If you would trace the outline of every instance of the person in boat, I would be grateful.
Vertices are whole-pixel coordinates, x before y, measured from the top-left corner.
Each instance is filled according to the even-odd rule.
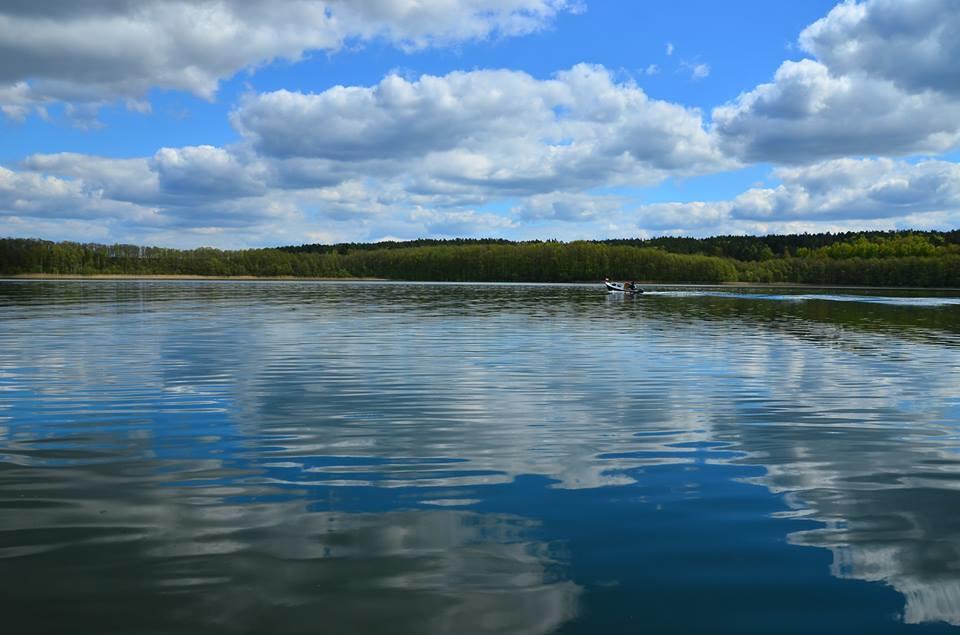
[[[620,284],[623,291],[629,291],[635,289],[635,282],[631,281],[630,282],[616,283],[611,283],[615,285]],[[605,277],[604,280],[605,283],[610,283],[609,277]]]

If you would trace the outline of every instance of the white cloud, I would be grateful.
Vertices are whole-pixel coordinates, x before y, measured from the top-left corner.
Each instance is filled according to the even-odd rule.
[[[638,204],[635,198],[580,190],[551,190],[519,197],[506,212],[493,212],[480,206],[499,197],[489,194],[472,203],[460,193],[445,195],[434,190],[412,191],[412,180],[357,178],[322,187],[282,188],[270,163],[249,163],[225,150],[201,147],[162,150],[152,159],[108,159],[75,155],[35,155],[24,162],[25,172],[0,169],[0,227],[16,227],[20,236],[32,218],[36,228],[81,222],[101,228],[90,235],[110,235],[115,240],[184,246],[211,244],[223,247],[300,243],[315,235],[342,241],[372,241],[390,237],[407,239],[426,236],[495,236],[518,239],[551,237],[564,240],[660,234],[696,235],[910,228],[947,229],[960,225],[960,163],[931,160],[915,163],[885,159],[839,159],[803,167],[775,169],[771,177],[780,182],[770,187],[754,187],[729,200]],[[252,182],[256,188],[241,196],[244,185]],[[57,230],[44,236],[65,236]]]
[[[690,72],[691,79],[698,80],[708,77],[711,71],[710,65],[706,63],[702,63],[683,61],[681,64],[681,68]]]
[[[59,153],[55,154],[37,154],[29,156],[19,166],[29,172],[55,175],[77,180],[82,183],[85,191],[97,191],[105,199],[122,200],[143,204],[156,201],[159,194],[159,179],[157,173],[151,169],[148,160],[143,158],[123,159],[109,158],[73,153]]]
[[[229,147],[199,146],[159,148],[152,156],[117,159],[66,153],[29,156],[13,171],[0,172],[0,214],[7,222],[102,219],[112,235],[173,237],[181,243],[206,236],[224,246],[316,235],[368,241],[386,236],[471,235],[578,238],[635,235],[639,232],[715,233],[819,230],[848,227],[944,227],[958,223],[957,164],[945,161],[907,162],[859,157],[940,153],[960,146],[960,93],[955,66],[959,8],[944,0],[869,0],[843,3],[801,33],[800,45],[817,59],[784,62],[771,80],[714,109],[708,126],[698,110],[651,98],[632,81],[619,80],[602,66],[580,64],[543,79],[515,70],[462,70],[439,76],[392,73],[373,86],[337,86],[315,94],[284,90],[245,96],[229,116],[242,139]],[[135,12],[126,0],[99,0],[89,3],[8,3],[0,11],[0,107],[8,118],[25,118],[32,109],[63,99],[76,120],[95,126],[98,104],[122,98],[133,111],[150,108],[140,97],[153,85],[212,97],[221,78],[276,58],[298,59],[307,53],[379,38],[408,49],[480,38],[517,35],[546,27],[558,12],[576,10],[578,5],[560,0],[453,0],[411,3],[291,0],[289,12],[270,11],[262,0],[227,3],[216,0],[143,0]],[[695,176],[758,161],[776,163],[775,186],[753,188],[727,201],[639,204],[635,198],[597,194],[600,188],[653,186],[673,176]],[[709,76],[709,64],[678,60],[694,79]],[[648,75],[661,70],[653,63],[642,72]],[[150,50],[137,44],[152,36]]]
[[[413,82],[392,74],[373,87],[335,87],[316,95],[283,90],[249,97],[231,118],[236,127],[255,142],[258,150],[271,156],[322,158],[341,161],[406,158],[454,148],[475,135],[524,134],[524,124],[533,119],[546,119],[550,117],[541,95],[529,95],[538,89],[537,82],[525,74],[509,71],[478,71],[469,73],[459,72],[443,77],[424,76]],[[539,110],[531,115],[526,112],[531,105]],[[552,89],[558,93],[562,87],[553,83]]]
[[[48,174],[75,179],[85,192],[95,192],[103,198],[126,201],[144,205],[205,204],[215,200],[229,200],[265,194],[268,190],[267,181],[272,177],[264,164],[253,157],[241,157],[225,149],[206,145],[177,148],[162,148],[149,158],[116,159],[72,153],[42,154],[31,155],[21,162],[20,167],[30,172]]]
[[[713,126],[727,151],[747,161],[771,161],[781,163],[803,163],[825,158],[870,154],[889,155],[945,151],[957,145],[960,140],[960,105],[936,93],[905,94],[890,82],[863,76],[835,76],[822,64],[809,59],[798,62],[785,62],[777,72],[773,83],[762,85],[738,98],[737,102],[713,109]]]
[[[960,57],[960,4],[952,0],[871,0],[861,3],[843,2],[830,11],[828,15],[809,26],[800,35],[801,47],[814,55],[835,73],[842,74],[864,73],[874,77],[890,80],[909,93],[931,90],[960,96],[960,75],[957,71],[957,61]]]
[[[960,164],[942,161],[926,161],[915,165],[884,159],[864,160],[840,159],[803,168],[778,169],[773,174],[783,182],[778,188],[750,190],[735,199],[731,213],[734,218],[755,219],[827,219],[831,220],[880,219],[936,211],[960,212]]]
[[[206,145],[201,146],[178,148],[161,148],[152,158],[150,168],[157,173],[160,188],[168,197],[185,199],[195,205],[198,200],[217,199],[230,199],[265,194],[267,190],[265,167],[258,163],[242,164],[238,158],[224,149]]]
[[[230,119],[261,155],[312,162],[313,167],[367,175],[406,175],[413,192],[446,194],[458,191],[467,195],[499,193],[521,195],[614,183],[655,183],[669,174],[692,174],[719,170],[733,164],[720,154],[704,128],[698,111],[650,98],[634,83],[616,83],[605,68],[581,64],[542,81],[521,72],[501,70],[456,72],[441,77],[423,76],[413,81],[392,74],[373,87],[336,87],[315,95],[282,91],[248,97]],[[313,172],[314,178],[324,179],[323,172]]]
[[[381,0],[285,0],[281,9],[266,0],[231,2],[224,0],[90,0],[79,3],[71,1],[9,2],[0,8],[0,108],[9,118],[22,119],[31,108],[53,102],[84,104],[94,109],[107,102],[127,98],[137,103],[152,88],[183,90],[211,100],[220,81],[246,68],[254,68],[277,59],[297,61],[311,50],[335,51],[351,40],[383,39],[407,50],[497,36],[523,35],[546,27],[559,12],[575,11],[580,5],[564,0],[430,0],[422,2],[385,2]]]
[[[722,140],[724,150],[745,161],[770,161],[778,163],[808,163],[830,158],[861,155],[902,155],[944,151],[960,146],[960,80],[956,70],[960,8],[955,2],[933,0],[869,0],[863,3],[845,2],[801,33],[801,46],[818,58],[783,62],[772,81],[743,94],[734,102],[718,107],[712,112],[713,130]]]
[[[100,190],[87,188],[82,181],[14,171],[0,167],[0,216],[21,217],[32,217],[48,219],[86,219],[145,218],[151,212],[129,202],[105,198]]]
[[[542,29],[560,12],[579,12],[583,8],[579,2],[564,0],[435,0],[423,2],[396,2],[381,0],[335,0],[328,3],[333,14],[340,22],[342,30],[350,36],[368,39],[382,37],[403,47],[416,49],[438,44],[481,39],[494,35],[505,36],[525,35]]]
[[[21,122],[26,119],[32,109],[36,107],[30,95],[30,88],[26,82],[22,81],[5,85],[0,82],[0,111],[8,118],[14,121]]]
[[[0,236],[25,236],[42,237],[47,240],[85,242],[114,242],[116,237],[112,232],[112,227],[101,219],[91,220],[83,220],[59,218],[50,220],[33,217],[7,216],[0,213]]]
[[[622,197],[584,193],[553,192],[553,193],[533,195],[527,198],[511,212],[519,218],[527,221],[546,220],[554,220],[572,222],[579,222],[590,221],[616,214],[622,210],[624,201]]]
[[[636,227],[657,234],[701,234],[728,223],[730,204],[726,202],[697,202],[676,202],[656,203],[643,206],[638,209],[636,219]]]
[[[840,159],[800,168],[779,168],[772,175],[782,182],[775,187],[751,189],[728,201],[653,204],[641,207],[638,213],[639,227],[665,233],[708,234],[828,231],[867,228],[887,229],[906,228],[948,229],[960,225],[960,164],[943,161],[927,161],[915,164],[885,159],[856,160]]]
[[[22,172],[0,168],[0,216],[49,221],[60,219],[87,219],[92,222],[98,221],[116,237],[121,235],[145,237],[166,229],[203,230],[215,235],[219,230],[245,228],[255,236],[261,223],[290,223],[300,216],[299,206],[283,191],[268,192],[267,188],[253,179],[257,166],[242,165],[234,156],[221,149],[201,146],[176,149],[163,148],[151,159],[116,159],[68,153],[29,156],[21,165]],[[182,237],[170,244],[183,244]]]
[[[426,235],[445,237],[468,237],[501,236],[505,230],[513,228],[517,225],[509,218],[496,214],[479,212],[472,210],[441,211],[433,210],[415,210],[409,215],[409,220],[416,225],[421,225],[426,231]]]

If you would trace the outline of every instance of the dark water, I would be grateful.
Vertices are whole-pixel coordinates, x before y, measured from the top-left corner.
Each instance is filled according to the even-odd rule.
[[[960,300],[947,296],[756,293],[684,289],[623,299],[593,287],[559,286],[160,282],[0,282],[0,628],[5,633],[941,633],[960,626]]]

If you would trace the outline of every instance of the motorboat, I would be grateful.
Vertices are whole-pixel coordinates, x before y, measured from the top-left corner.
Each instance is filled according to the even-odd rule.
[[[634,282],[614,282],[607,279],[603,281],[608,292],[615,292],[637,294],[641,294],[645,291]]]

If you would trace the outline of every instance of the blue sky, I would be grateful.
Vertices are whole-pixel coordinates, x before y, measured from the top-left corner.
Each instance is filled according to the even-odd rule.
[[[666,4],[555,0],[293,0],[276,6],[263,0],[93,0],[83,4],[11,2],[0,11],[0,235],[88,241],[222,247],[465,236],[562,239],[907,228],[960,227],[960,72],[957,67],[960,6],[948,0],[864,0],[860,2],[679,1]]]

